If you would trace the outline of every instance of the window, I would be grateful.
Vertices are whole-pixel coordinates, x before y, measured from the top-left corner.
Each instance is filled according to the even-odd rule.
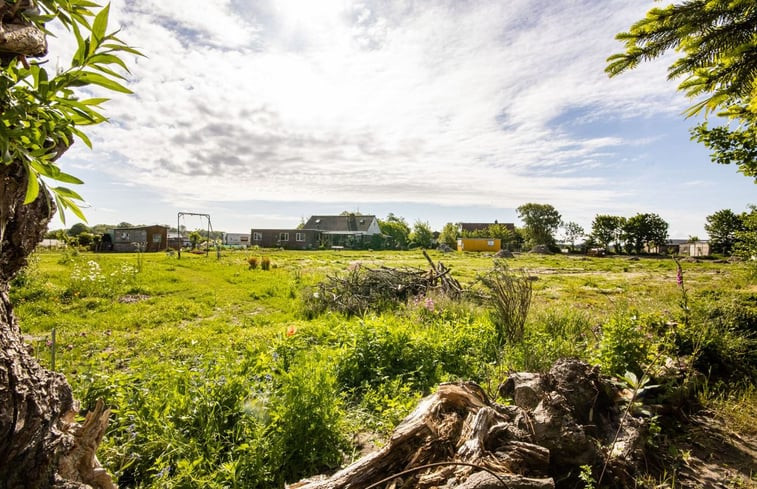
[[[258,232],[254,232],[253,235],[253,240],[256,241],[261,241],[262,239],[262,233]]]
[[[162,239],[161,234],[157,233],[154,233],[152,237],[153,244],[154,243],[161,243]]]
[[[494,245],[494,240],[489,240],[488,239],[487,244],[489,247],[493,247]]]
[[[283,232],[279,234],[279,241],[289,241],[289,233],[287,232]]]
[[[305,233],[296,232],[296,241],[299,242],[304,242],[305,240]]]

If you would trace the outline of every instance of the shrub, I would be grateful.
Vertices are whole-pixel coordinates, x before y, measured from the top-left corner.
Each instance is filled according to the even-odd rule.
[[[360,391],[395,378],[402,378],[408,383],[422,389],[429,387],[438,381],[437,353],[431,344],[423,338],[412,337],[407,330],[400,326],[383,323],[367,325],[357,330],[349,343],[345,347],[337,362],[337,378],[340,385],[347,389],[356,389]]]
[[[493,269],[487,273],[478,277],[478,282],[482,284],[487,294],[486,303],[493,307],[492,320],[495,325],[498,343],[503,346],[506,341],[512,343],[522,340],[524,333],[524,328],[532,296],[532,282],[524,271],[516,273],[511,271],[504,260],[495,260]]]
[[[266,271],[270,270],[271,266],[271,262],[269,257],[262,257],[261,262],[261,269]]]
[[[248,269],[252,270],[257,269],[258,265],[258,257],[248,257],[247,260],[248,265]]]
[[[623,375],[626,371],[630,371],[640,376],[646,366],[652,347],[652,335],[646,321],[650,321],[650,318],[641,319],[635,314],[618,312],[607,322],[602,326],[601,337],[595,359],[606,374]]]

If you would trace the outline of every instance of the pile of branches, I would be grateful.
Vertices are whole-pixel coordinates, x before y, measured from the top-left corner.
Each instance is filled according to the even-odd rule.
[[[450,276],[450,270],[441,263],[435,264],[424,250],[424,255],[432,267],[428,270],[411,267],[394,268],[386,267],[373,268],[360,264],[353,265],[346,274],[329,276],[305,296],[306,309],[309,314],[316,315],[328,310],[340,312],[350,316],[354,315],[361,316],[372,311],[376,312],[393,308],[405,303],[412,297],[425,295],[433,291],[454,299],[460,298],[464,292],[458,281]]]

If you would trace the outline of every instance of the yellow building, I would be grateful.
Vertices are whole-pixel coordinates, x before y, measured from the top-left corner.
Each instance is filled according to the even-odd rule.
[[[496,252],[501,250],[501,240],[492,238],[459,238],[457,241],[457,251],[487,251]]]

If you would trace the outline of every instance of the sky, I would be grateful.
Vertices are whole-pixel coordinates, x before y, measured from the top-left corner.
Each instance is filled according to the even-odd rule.
[[[607,57],[623,49],[615,37],[659,2],[631,0],[451,0],[447,1],[235,0],[162,0],[158,2],[112,1],[109,30],[120,29],[119,37],[140,50],[146,57],[123,56],[130,68],[126,83],[134,95],[112,94],[103,108],[110,122],[86,128],[95,148],[77,142],[58,163],[86,183],[76,190],[85,198],[88,223],[177,224],[177,212],[210,213],[214,230],[248,233],[251,228],[292,228],[311,215],[336,214],[346,210],[385,217],[390,211],[412,223],[423,220],[439,231],[446,222],[513,222],[519,225],[516,207],[529,202],[552,204],[566,221],[578,222],[588,232],[595,214],[630,215],[652,211],[667,221],[671,238],[705,237],[704,217],[726,207],[740,213],[757,200],[756,184],[733,166],[711,164],[707,150],[690,140],[689,129],[697,123],[681,114],[692,102],[676,91],[677,82],[665,79],[670,56],[611,79],[604,72]],[[50,42],[50,61],[65,67],[73,49],[70,37],[61,32]],[[179,223],[190,229],[206,227],[201,218],[187,217]]]

